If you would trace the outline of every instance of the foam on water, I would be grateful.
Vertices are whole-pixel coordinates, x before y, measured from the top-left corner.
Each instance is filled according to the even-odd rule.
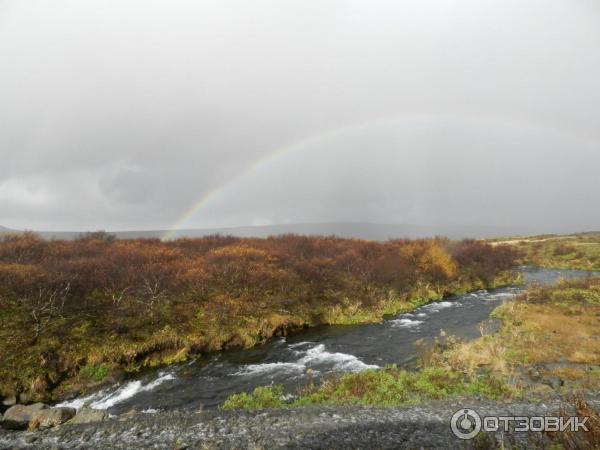
[[[152,390],[158,386],[166,381],[172,380],[176,379],[174,375],[170,373],[159,373],[159,377],[141,388],[142,391],[148,391]]]
[[[314,343],[310,341],[301,341],[301,342],[290,344],[287,346],[292,349],[299,347],[309,345]]]
[[[490,300],[491,299],[506,298],[510,298],[515,297],[516,294],[515,293],[505,292],[499,292],[501,293],[497,293],[489,295]]]
[[[288,362],[278,362],[274,363],[253,364],[244,366],[241,370],[232,374],[236,376],[245,376],[250,375],[265,374],[275,372],[300,372],[304,371],[305,367],[301,364]]]
[[[436,312],[440,311],[442,309],[450,307],[459,305],[460,303],[456,302],[442,301],[438,302],[435,302],[428,305],[426,305],[422,308],[426,308],[431,311]]]
[[[79,409],[84,406],[88,406],[94,409],[107,409],[132,397],[141,392],[147,391],[151,391],[164,382],[176,379],[172,373],[159,372],[159,377],[145,385],[139,380],[131,381],[123,385],[112,391],[105,389],[89,396],[61,403],[55,406],[68,407]]]
[[[82,407],[90,403],[95,399],[100,398],[104,395],[106,395],[106,389],[97,393],[84,397],[62,402],[57,404],[56,407],[65,407],[74,408],[78,410]]]
[[[114,392],[107,396],[91,403],[89,407],[96,409],[105,409],[109,408],[114,405],[134,396],[141,391],[142,385],[141,381],[137,380],[138,381],[132,381],[124,385],[119,388]]]
[[[423,321],[408,319],[410,318],[401,318],[399,319],[391,320],[392,326],[397,327],[409,328],[413,328],[418,327],[421,323],[422,325]]]
[[[304,351],[296,351],[297,354],[303,354],[303,356],[294,362],[281,362],[269,363],[246,365],[239,371],[232,374],[238,376],[246,376],[285,373],[295,373],[300,374],[311,368],[316,374],[321,372],[318,368],[324,366],[330,366],[328,370],[343,372],[355,372],[365,370],[371,368],[377,368],[380,366],[366,364],[355,356],[350,354],[335,352],[328,352],[322,343]],[[301,345],[310,344],[309,342],[301,342],[301,343],[289,345],[297,347]]]
[[[333,371],[350,371],[355,372],[373,368],[377,368],[380,366],[366,364],[356,357],[356,356],[344,353],[334,352],[334,353],[326,351],[324,344],[320,344],[307,351],[305,356],[297,362],[309,368],[314,365],[333,364]]]

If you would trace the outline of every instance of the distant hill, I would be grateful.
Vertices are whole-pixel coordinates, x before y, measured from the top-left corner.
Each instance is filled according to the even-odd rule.
[[[522,228],[487,227],[465,226],[427,226],[403,224],[383,224],[338,222],[340,223],[322,223],[288,224],[264,226],[253,226],[226,228],[196,229],[189,229],[177,230],[170,233],[170,238],[193,237],[200,237],[214,234],[231,235],[241,237],[265,237],[290,233],[305,235],[334,235],[345,238],[355,238],[380,241],[396,238],[418,238],[438,236],[444,236],[452,239],[473,238],[483,238],[532,234],[540,231]],[[109,231],[120,239],[143,238],[161,238],[167,230],[142,230],[140,231]],[[59,239],[72,240],[79,236],[84,232],[66,231],[55,232],[43,231],[36,231],[37,234],[46,239]],[[0,233],[17,232],[0,226]]]
[[[470,237],[479,238],[518,234],[527,230],[516,230],[497,227],[469,227],[447,226],[427,226],[403,224],[389,224],[355,223],[339,222],[341,223],[322,223],[290,224],[266,226],[254,226],[213,229],[200,229],[178,230],[171,233],[174,238],[203,236],[211,234],[226,234],[243,237],[265,237],[290,233],[305,235],[333,235],[345,238],[355,238],[379,241],[397,238],[418,238],[440,236],[444,236],[454,239],[458,239]]]

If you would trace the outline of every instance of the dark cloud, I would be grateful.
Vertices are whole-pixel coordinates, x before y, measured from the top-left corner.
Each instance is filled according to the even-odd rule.
[[[588,203],[599,186],[592,168],[600,167],[600,9],[594,0],[480,0],[342,1],[260,0],[178,1],[13,1],[0,2],[0,225],[43,229],[134,228],[166,228],[176,223],[188,227],[331,220],[496,225],[501,224],[586,229],[600,226],[600,215]],[[205,196],[204,207],[184,221],[177,220]],[[257,162],[286,147],[293,149],[257,166]]]

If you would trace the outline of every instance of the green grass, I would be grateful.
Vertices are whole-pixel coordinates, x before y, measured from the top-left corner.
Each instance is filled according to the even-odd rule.
[[[80,371],[80,375],[91,380],[98,382],[103,380],[109,372],[109,368],[105,366],[101,365],[93,365],[84,367]]]
[[[256,387],[252,393],[241,393],[232,395],[226,400],[222,406],[222,409],[252,409],[279,408],[285,406],[283,399],[283,387],[279,385],[269,387]]]
[[[332,405],[356,405],[385,407],[417,403],[428,400],[465,396],[478,396],[493,399],[504,398],[515,394],[514,389],[500,379],[496,379],[492,373],[482,374],[473,379],[469,379],[461,372],[441,367],[428,367],[419,371],[411,372],[390,365],[384,369],[368,370],[358,373],[347,374],[335,379],[329,380],[319,387],[309,389],[287,404],[283,399],[283,388],[278,385],[270,387],[258,387],[251,393],[232,394],[222,405],[222,409],[259,409],[289,406],[303,406],[319,404]]]

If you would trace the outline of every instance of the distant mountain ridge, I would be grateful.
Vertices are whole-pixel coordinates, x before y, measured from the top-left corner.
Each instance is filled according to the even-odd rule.
[[[541,230],[511,227],[427,225],[395,224],[382,224],[351,222],[330,222],[321,223],[282,224],[278,225],[199,229],[190,229],[174,230],[169,233],[169,237],[173,239],[185,237],[199,237],[217,234],[260,238],[292,233],[303,235],[333,235],[344,238],[352,238],[381,241],[400,238],[421,238],[439,236],[444,236],[452,239],[473,238],[484,238],[536,234]],[[119,239],[148,238],[162,238],[169,230],[140,230],[138,231],[108,231]],[[81,231],[33,231],[45,239],[59,239],[72,240],[85,233]],[[0,234],[15,233],[19,231],[0,226]]]

